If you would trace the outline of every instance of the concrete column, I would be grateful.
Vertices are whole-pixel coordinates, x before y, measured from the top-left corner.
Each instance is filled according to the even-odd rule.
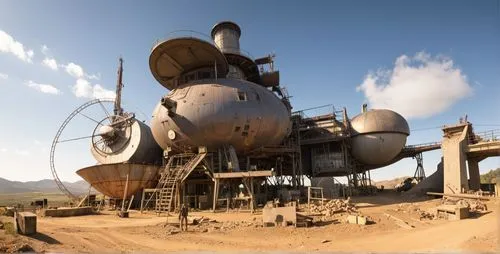
[[[467,156],[464,148],[467,146],[467,135],[470,130],[470,124],[462,124],[443,128],[444,135],[442,143],[442,151],[444,159],[444,184],[443,188],[445,194],[457,194],[468,190],[469,188],[467,176],[466,163]]]
[[[468,163],[469,179],[469,187],[471,190],[478,191],[480,188],[480,175],[478,163],[480,162],[478,160],[470,159],[466,162]]]

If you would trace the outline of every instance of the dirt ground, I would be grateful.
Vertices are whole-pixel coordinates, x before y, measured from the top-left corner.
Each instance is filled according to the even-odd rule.
[[[261,213],[220,213],[202,212],[190,213],[191,218],[208,217],[209,221],[196,225],[189,225],[188,232],[179,232],[175,217],[158,217],[152,213],[131,212],[130,218],[119,218],[111,211],[96,215],[62,218],[39,217],[37,226],[38,234],[31,237],[6,234],[4,230],[0,230],[0,252],[12,250],[14,245],[18,248],[27,248],[26,245],[38,252],[133,252],[196,251],[227,251],[236,250],[256,252],[276,251],[297,252],[323,251],[346,252],[362,251],[379,252],[451,252],[462,251],[485,252],[496,252],[500,251],[499,232],[500,228],[499,213],[500,199],[494,199],[487,202],[488,212],[477,215],[471,218],[458,221],[434,220],[420,220],[419,211],[438,205],[441,199],[415,201],[409,202],[396,193],[388,192],[375,196],[352,198],[361,214],[371,217],[374,223],[366,225],[345,224],[346,214],[335,214],[332,218],[326,219],[316,218],[317,224],[311,227],[262,227]],[[401,228],[386,213],[406,221],[413,228]],[[3,216],[2,220],[10,219]]]

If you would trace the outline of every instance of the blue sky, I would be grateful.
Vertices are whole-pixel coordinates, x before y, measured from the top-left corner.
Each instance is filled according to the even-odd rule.
[[[74,109],[94,97],[106,95],[108,90],[114,90],[118,56],[124,56],[124,108],[136,112],[140,118],[148,121],[154,106],[167,91],[155,81],[149,70],[148,59],[152,43],[176,30],[187,29],[207,34],[215,23],[222,20],[232,20],[242,27],[241,47],[257,58],[274,51],[283,83],[289,90],[295,110],[330,104],[339,108],[346,107],[351,118],[360,112],[361,103],[367,102],[371,107],[387,107],[405,114],[412,130],[456,123],[465,113],[478,131],[500,128],[499,105],[500,83],[500,18],[499,1],[305,1],[299,2],[259,1],[1,1],[0,6],[0,108],[3,121],[0,125],[0,177],[23,181],[50,178],[49,153],[51,142],[59,126]],[[80,178],[73,171],[93,163],[86,140],[55,152],[61,178],[72,182]],[[381,179],[414,174],[415,160],[405,159],[398,163],[372,172],[372,178]],[[442,131],[438,128],[412,132],[407,144],[422,143],[441,140]],[[88,135],[93,126],[78,118],[67,130],[68,137],[81,134]],[[424,154],[424,166],[429,174],[433,172],[440,157],[440,150]],[[490,158],[480,164],[482,172],[500,166],[499,158]],[[325,110],[305,112],[312,115]]]

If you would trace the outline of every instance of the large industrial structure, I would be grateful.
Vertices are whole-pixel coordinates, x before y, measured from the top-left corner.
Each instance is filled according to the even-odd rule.
[[[192,207],[206,209],[246,202],[250,208],[275,198],[292,198],[293,194],[300,197],[305,178],[347,176],[350,189],[362,188],[371,184],[369,171],[395,162],[406,157],[418,157],[422,152],[441,148],[439,143],[419,146],[404,146],[410,133],[407,121],[396,112],[385,109],[368,109],[363,105],[361,113],[350,119],[345,108],[324,115],[308,116],[302,111],[293,112],[287,91],[280,84],[280,72],[274,68],[274,55],[253,59],[240,49],[241,28],[233,22],[225,21],[215,25],[211,33],[212,41],[188,36],[172,38],[155,43],[150,54],[149,63],[152,74],[159,84],[170,90],[160,101],[153,111],[153,118],[149,126],[136,119],[133,113],[126,112],[121,108],[122,64],[120,59],[117,86],[117,97],[114,101],[114,112],[98,122],[91,136],[91,152],[98,164],[77,171],[91,186],[108,197],[119,199],[132,197],[141,198],[141,208],[153,208],[159,213],[171,211],[186,201]],[[110,100],[95,100],[82,105],[64,122],[54,140],[51,152],[51,166],[53,175],[62,191],[72,196],[59,179],[54,164],[54,151],[64,127],[75,116],[91,105],[101,105]]]

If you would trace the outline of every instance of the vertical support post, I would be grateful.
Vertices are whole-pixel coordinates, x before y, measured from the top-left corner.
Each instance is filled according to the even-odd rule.
[[[467,161],[468,165],[469,177],[469,188],[472,190],[476,191],[480,190],[480,178],[479,165],[478,167],[479,160],[469,159]]]
[[[213,211],[215,214],[216,206],[218,201],[217,198],[218,200],[219,184],[219,179],[217,178],[215,178],[214,186],[213,207]]]
[[[144,202],[145,194],[145,189],[143,189],[141,200],[141,205],[140,210],[141,214],[143,211],[143,207],[144,203],[142,202]]]
[[[127,212],[129,211],[135,196],[134,195],[130,198],[132,199],[130,200],[128,205]]]
[[[251,199],[251,213],[255,212],[254,211],[254,202],[256,202],[254,192],[253,178],[251,176],[250,179],[250,183],[251,197],[252,201]]]
[[[324,197],[323,192],[323,188],[321,187],[320,191],[321,189],[321,205],[323,208]]]
[[[130,174],[127,174],[126,179],[125,189],[124,192],[122,202],[122,206],[121,211],[124,212],[125,206],[125,202],[128,191],[129,175]]]
[[[89,187],[87,199],[88,203],[88,206],[90,206],[90,196],[92,185],[89,186]]]
[[[309,185],[308,190],[308,208],[310,211],[310,203],[311,193],[311,189]]]

